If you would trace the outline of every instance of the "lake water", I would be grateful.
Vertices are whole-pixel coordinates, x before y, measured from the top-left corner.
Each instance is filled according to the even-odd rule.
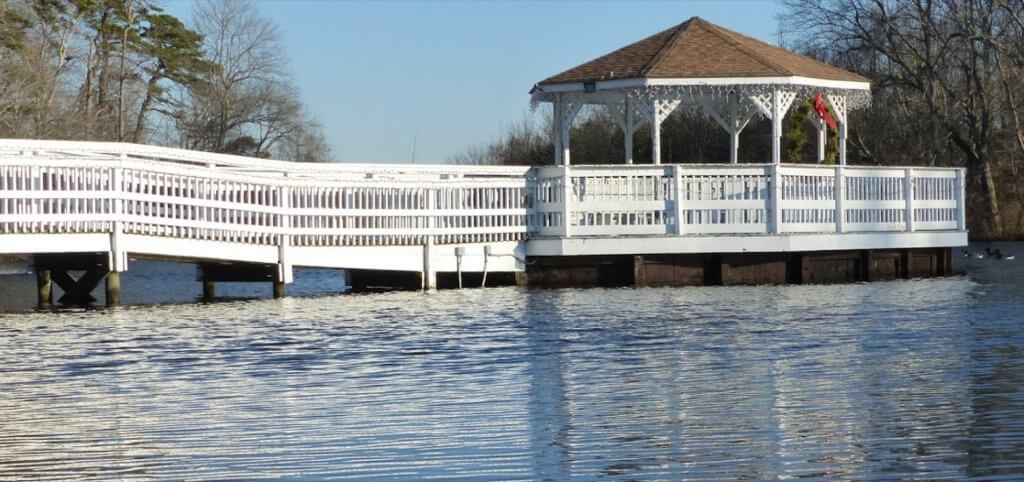
[[[218,293],[257,298],[203,304],[191,302],[200,292],[191,266],[137,263],[123,280],[125,302],[148,304],[123,308],[31,313],[34,279],[22,275],[0,279],[0,376],[0,480],[44,478],[249,480],[253,479],[704,480],[799,478],[879,480],[1020,479],[1024,476],[1024,260],[967,262],[968,277],[824,286],[553,290],[499,289],[333,296],[345,285],[341,275],[328,271],[304,271],[289,292],[310,295],[271,301],[269,285],[230,286]],[[1005,245],[1024,255],[1024,245]]]

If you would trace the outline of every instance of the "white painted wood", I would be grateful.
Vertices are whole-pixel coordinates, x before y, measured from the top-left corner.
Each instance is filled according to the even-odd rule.
[[[680,105],[681,101],[677,99],[663,99],[652,97],[636,103],[636,106],[641,112],[647,120],[651,128],[652,164],[659,165],[662,159],[661,153],[660,124]]]
[[[652,164],[656,165],[661,164],[661,124],[662,120],[661,116],[657,114],[657,108],[655,105],[655,112],[650,123],[652,154]]]
[[[784,118],[795,98],[795,92],[787,91],[780,88],[774,88],[771,97],[771,114],[770,118],[772,122],[772,162],[776,164],[781,164],[782,124]]]
[[[817,160],[818,164],[823,164],[826,156],[827,136],[827,125],[824,120],[817,117],[815,117],[814,123],[816,128],[817,140]]]
[[[782,228],[782,185],[781,166],[778,164],[774,164],[771,169],[770,194],[769,206],[771,211],[769,224],[771,233],[780,233]]]
[[[633,100],[627,96],[624,100],[624,124],[623,128],[624,134],[624,142],[625,164],[633,164],[634,135],[636,130],[634,114]]]
[[[904,192],[903,194],[905,203],[904,210],[905,229],[909,232],[915,231],[915,212],[914,189],[914,170],[909,168],[904,170],[905,172],[903,180],[904,182]]]
[[[128,265],[128,257],[127,253],[124,249],[122,239],[124,232],[123,214],[124,210],[123,187],[122,179],[123,175],[123,168],[117,167],[110,171],[110,199],[112,215],[112,227],[110,245],[110,256],[108,263],[112,271],[119,272],[127,271]]]
[[[848,118],[848,106],[845,94],[829,94],[825,96],[832,108],[832,111],[836,113],[839,130],[839,160],[838,164],[846,166],[847,160]]]
[[[580,237],[568,239],[549,238],[529,240],[526,244],[526,255],[531,256],[627,255],[633,254],[745,253],[750,251],[760,253],[921,248],[967,246],[967,233],[950,231],[921,231],[910,233],[901,231],[896,233],[868,232],[848,233],[843,235],[806,233],[755,236],[728,234],[709,236],[646,236],[624,237]]]
[[[572,235],[572,218],[573,182],[571,169],[568,165],[564,165],[562,170],[560,199],[561,219],[561,235],[567,238]]]
[[[291,283],[293,280],[293,271],[288,254],[291,243],[291,235],[286,233],[291,232],[290,225],[291,215],[290,211],[292,194],[291,190],[288,186],[280,187],[278,192],[279,200],[279,206],[285,213],[278,215],[279,226],[284,233],[278,235],[278,262],[277,260],[278,279],[286,283]]]
[[[846,174],[847,168],[842,164],[838,164],[835,168],[835,191],[834,195],[835,203],[835,212],[834,216],[836,233],[845,233],[845,219],[846,187]]]
[[[595,90],[604,90],[651,86],[719,86],[742,85],[772,85],[817,87],[829,89],[862,90],[870,90],[870,82],[839,81],[798,76],[783,76],[779,77],[734,77],[712,78],[640,78],[618,79],[595,82]],[[540,92],[545,93],[578,92],[584,92],[584,83],[564,83],[539,86]]]
[[[515,246],[521,259],[525,245],[544,238],[616,239],[709,238],[708,250],[720,252],[712,243],[721,236],[741,236],[748,250],[763,249],[762,240],[793,233],[820,234],[813,249],[846,246],[843,233],[877,232],[894,236],[908,230],[908,212],[914,233],[964,232],[963,173],[962,169],[758,164],[633,165],[536,167],[520,171],[496,170],[446,171],[444,165],[405,171],[373,168],[320,178],[239,171],[214,154],[206,163],[202,153],[189,153],[190,162],[105,154],[87,142],[59,144],[85,154],[65,154],[51,148],[0,153],[0,253],[24,255],[52,252],[108,252],[115,267],[126,268],[128,255],[279,264],[284,279],[295,265],[339,267],[365,254],[358,265],[423,272],[426,286],[447,261],[441,260],[454,245],[475,253],[485,246]],[[488,260],[488,271],[524,268],[511,253],[506,261]],[[483,259],[467,258],[468,267]]]
[[[561,126],[562,112],[564,108],[560,96],[556,101],[552,102],[552,121],[554,152],[554,165],[561,165],[564,163],[563,158],[563,153],[562,138],[563,130]]]
[[[673,171],[673,205],[674,229],[673,233],[677,235],[681,235],[685,233],[683,218],[683,195],[684,193],[682,179],[682,171],[683,169],[681,165],[675,165]]]
[[[434,251],[435,237],[437,233],[437,216],[429,215],[426,218],[426,225],[427,229],[424,237],[422,252],[422,265],[421,275],[422,289],[427,290],[434,290],[437,286],[436,269],[434,265]],[[438,204],[437,192],[432,190],[424,193],[426,197],[426,207],[432,210],[437,208]]]
[[[956,203],[956,229],[959,231],[966,231],[966,209],[965,204],[966,200],[965,189],[965,170],[961,169],[956,169],[956,176],[955,197]]]

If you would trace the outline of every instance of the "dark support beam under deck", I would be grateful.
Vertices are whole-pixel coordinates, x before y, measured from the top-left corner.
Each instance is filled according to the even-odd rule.
[[[283,298],[285,294],[285,283],[277,278],[277,266],[272,264],[236,263],[217,263],[206,262],[198,264],[197,280],[202,282],[203,300],[212,300],[216,294],[215,282],[267,282],[272,283],[273,298]]]
[[[91,294],[110,274],[107,255],[104,253],[82,254],[47,254],[35,256],[34,263],[37,274],[37,300],[42,308],[47,305],[46,300],[52,305],[52,284],[56,284],[64,293],[58,301],[65,305],[87,305],[97,301]],[[116,287],[117,294],[108,304],[119,302],[119,275],[115,274],[116,279],[111,286]],[[75,277],[71,272],[83,272]]]

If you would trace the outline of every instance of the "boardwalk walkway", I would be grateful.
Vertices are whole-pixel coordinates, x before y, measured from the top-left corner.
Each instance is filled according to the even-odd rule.
[[[108,253],[110,272],[128,270],[128,256],[275,265],[279,282],[291,282],[293,266],[422,272],[425,287],[432,287],[437,272],[521,272],[530,257],[904,249],[959,246],[966,243],[963,169],[755,164],[508,167],[439,165],[302,164],[139,145],[66,141],[1,140],[0,145],[0,254]]]

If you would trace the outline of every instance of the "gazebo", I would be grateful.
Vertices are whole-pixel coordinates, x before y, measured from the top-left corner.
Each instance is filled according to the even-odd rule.
[[[795,100],[821,94],[835,115],[839,134],[839,164],[846,164],[847,117],[849,111],[870,104],[870,80],[861,76],[720,27],[695,16],[685,22],[537,83],[531,91],[534,102],[549,102],[553,104],[555,164],[570,165],[570,135],[572,123],[585,104],[606,105],[624,133],[625,163],[633,164],[633,136],[643,120],[651,125],[652,163],[661,164],[660,125],[679,106],[699,107],[730,134],[730,162],[738,162],[739,135],[755,114],[763,115],[772,122],[772,163],[781,163],[782,121]],[[827,125],[815,116],[818,137],[818,163],[824,160]]]

